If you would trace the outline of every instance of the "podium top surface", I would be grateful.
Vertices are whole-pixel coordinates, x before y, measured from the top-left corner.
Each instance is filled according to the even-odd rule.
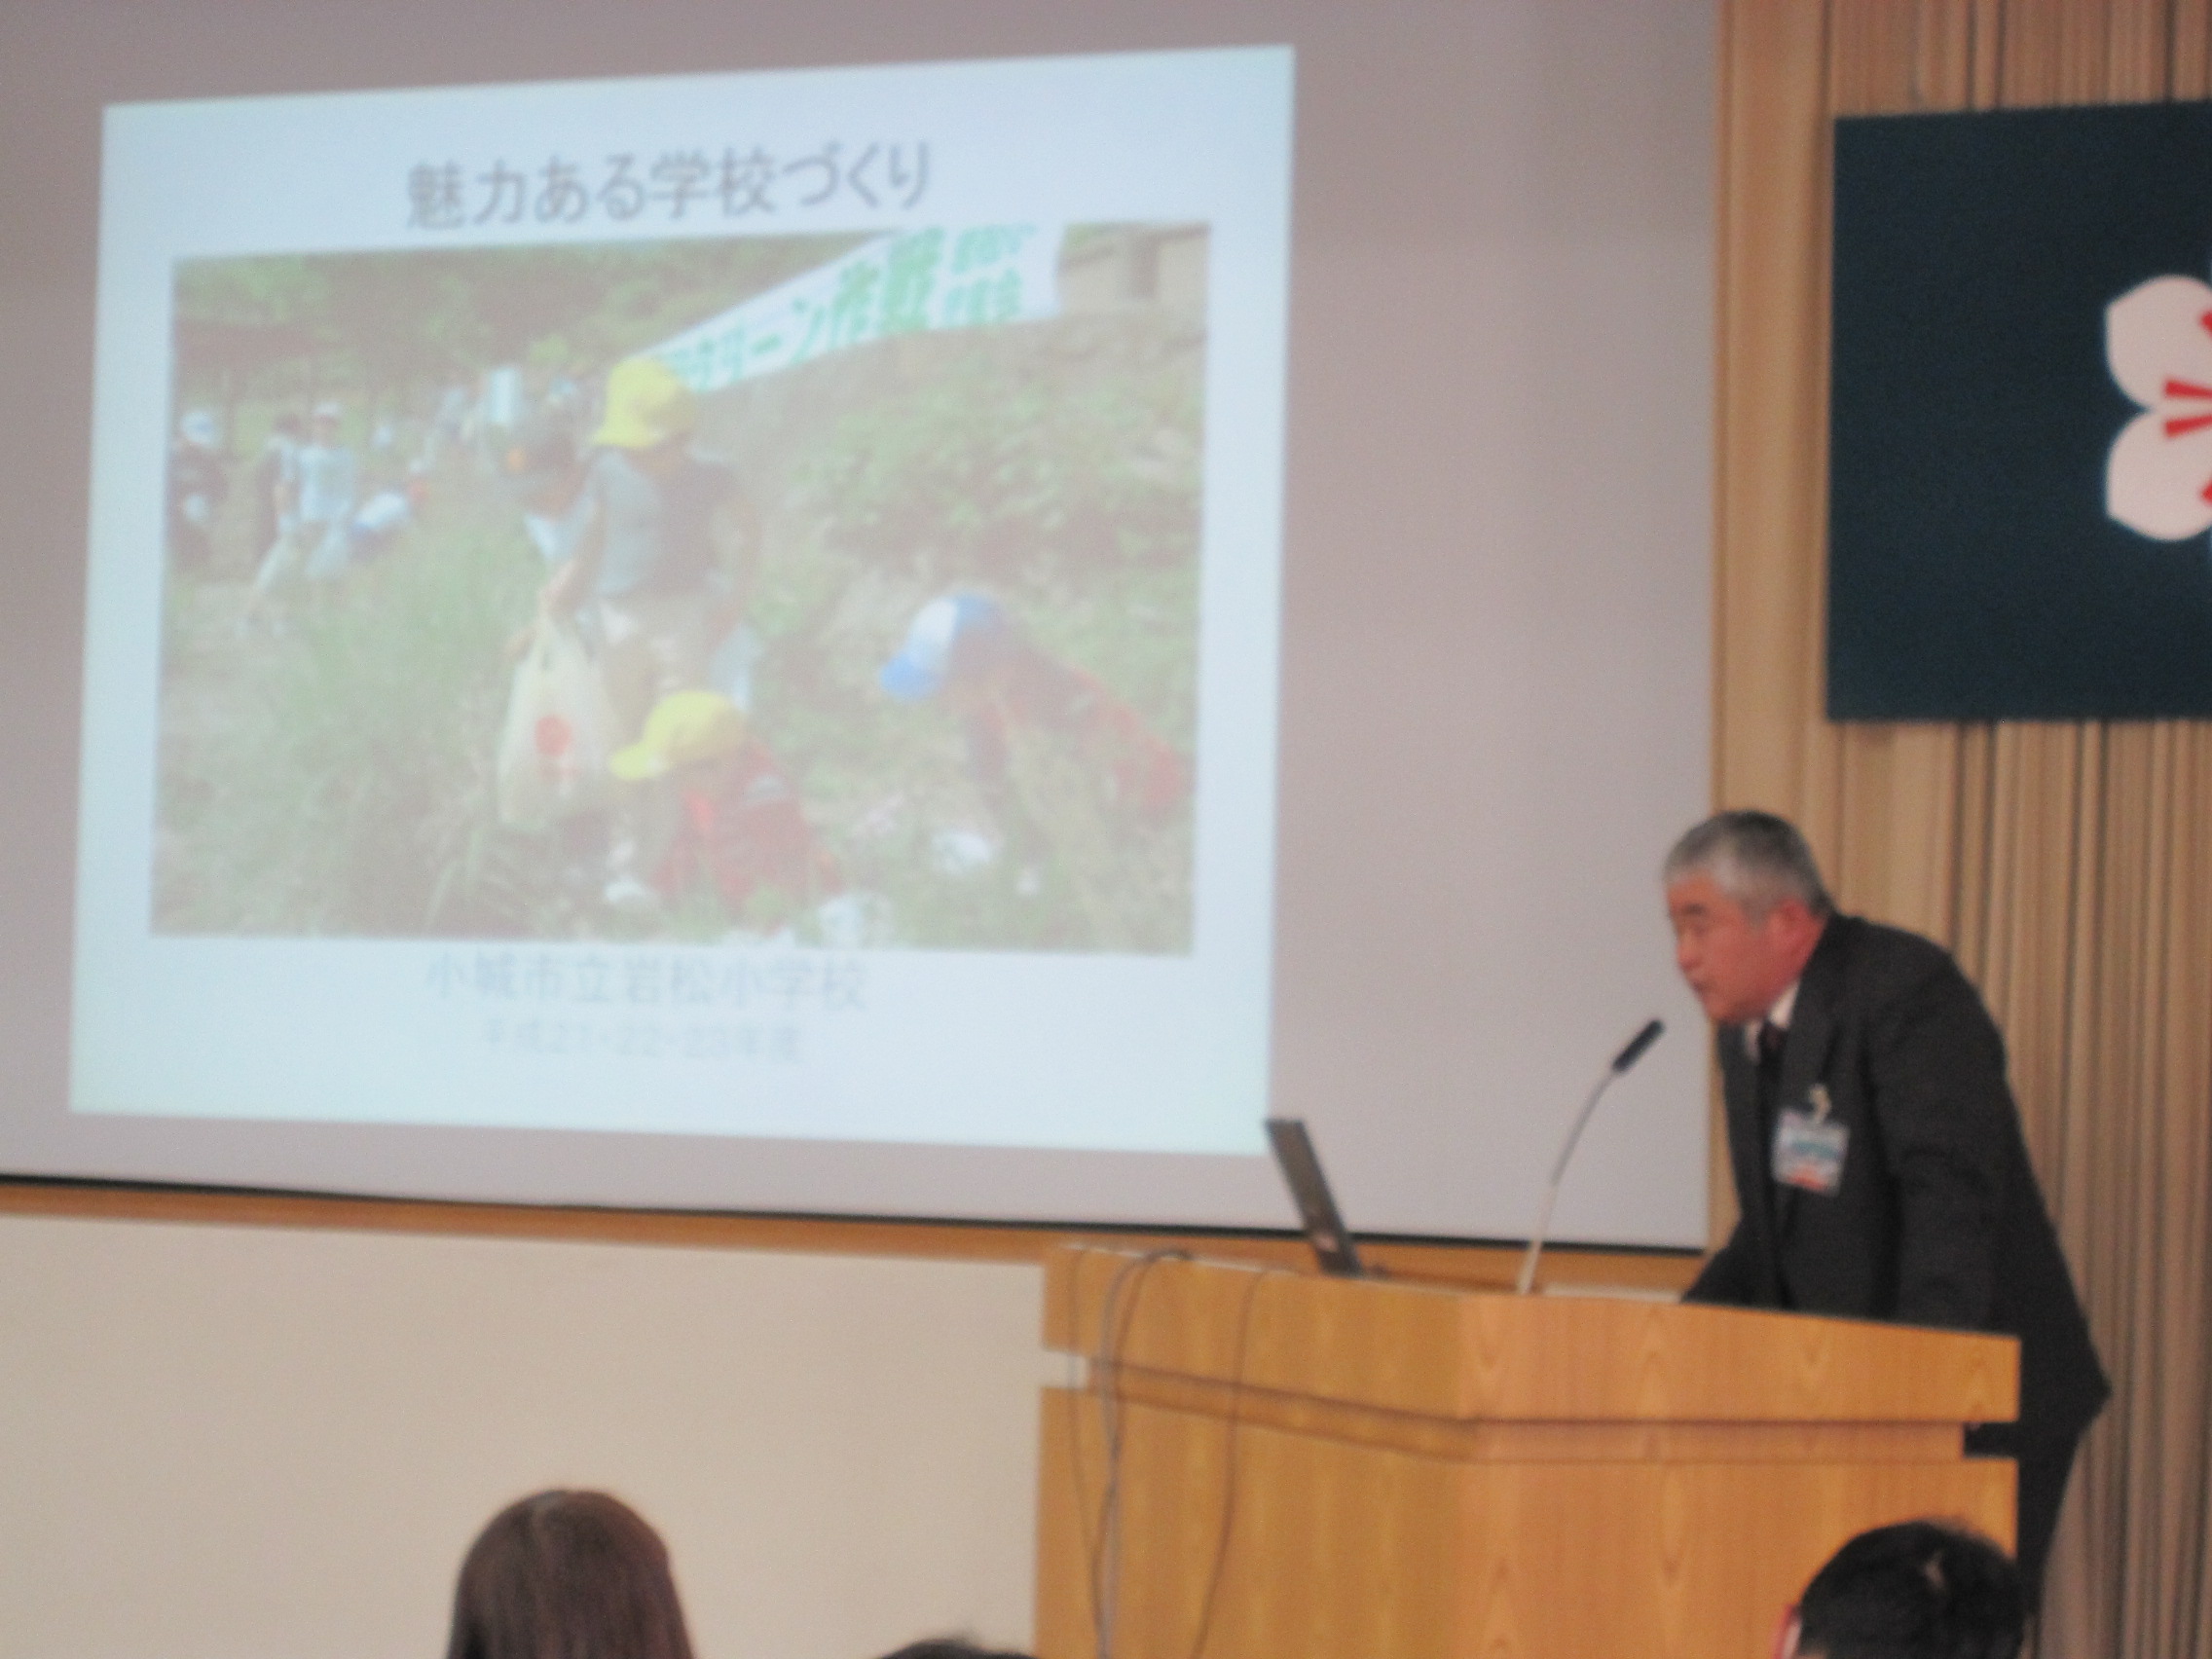
[[[2017,1342],[2007,1337],[1757,1310],[1586,1297],[1528,1297],[1069,1246],[1048,1258],[1044,1346],[1148,1371],[1455,1421],[1957,1423],[2010,1420],[2017,1413]]]

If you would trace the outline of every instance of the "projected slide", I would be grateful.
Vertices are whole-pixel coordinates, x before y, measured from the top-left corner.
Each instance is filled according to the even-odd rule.
[[[1251,1152],[1266,1088],[1290,88],[1289,52],[1270,49],[113,107],[104,153],[72,1109],[97,1113],[723,1132],[806,1138]]]

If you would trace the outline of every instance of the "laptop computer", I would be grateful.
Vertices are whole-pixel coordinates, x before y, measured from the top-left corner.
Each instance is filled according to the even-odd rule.
[[[1305,1232],[1325,1273],[1346,1276],[1367,1276],[1351,1235],[1346,1230],[1305,1123],[1301,1120],[1268,1119],[1266,1124],[1272,1151],[1296,1203]]]

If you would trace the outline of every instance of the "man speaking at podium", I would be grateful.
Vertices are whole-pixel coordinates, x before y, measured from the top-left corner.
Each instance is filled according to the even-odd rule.
[[[1663,874],[1680,972],[1714,1023],[1740,1222],[1686,1293],[1687,1300],[2015,1335],[2021,1342],[2020,1421],[1972,1429],[1968,1449],[2018,1460],[2017,1558],[2033,1606],[2076,1445],[2110,1392],[2028,1158],[1997,1027],[1974,989],[1943,949],[1914,935],[1835,912],[1805,841],[1788,822],[1762,812],[1725,812],[1690,830],[1668,855]]]

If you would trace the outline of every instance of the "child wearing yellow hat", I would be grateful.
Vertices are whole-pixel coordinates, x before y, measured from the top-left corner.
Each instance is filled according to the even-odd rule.
[[[708,684],[714,648],[741,618],[758,538],[756,517],[731,467],[697,451],[692,442],[701,418],[696,395],[664,361],[644,355],[618,362],[608,375],[604,418],[589,441],[596,447],[571,511],[578,528],[574,543],[540,592],[540,608],[559,619],[588,611],[588,632],[597,639],[602,681],[623,737],[641,741],[648,714],[662,698]],[[631,789],[619,804],[608,858],[608,901],[618,905],[651,902],[655,846],[665,839],[666,802],[663,792]]]
[[[746,716],[719,692],[691,688],[670,694],[653,706],[638,741],[614,753],[608,766],[616,777],[641,788],[672,791],[677,808],[650,869],[651,884],[662,898],[674,898],[705,881],[739,914],[756,895],[773,890],[809,903],[835,892],[841,884],[835,862],[813,836],[794,791],[766,742],[751,730]]]
[[[637,357],[618,363],[608,376],[605,416],[590,441],[597,449],[584,476],[575,547],[548,580],[540,600],[549,614],[567,616],[589,605],[596,609],[607,689],[625,732],[636,735],[655,701],[673,691],[704,684],[713,647],[738,619],[757,541],[756,514],[730,467],[696,451],[692,441],[701,418],[695,394],[658,358]]]

